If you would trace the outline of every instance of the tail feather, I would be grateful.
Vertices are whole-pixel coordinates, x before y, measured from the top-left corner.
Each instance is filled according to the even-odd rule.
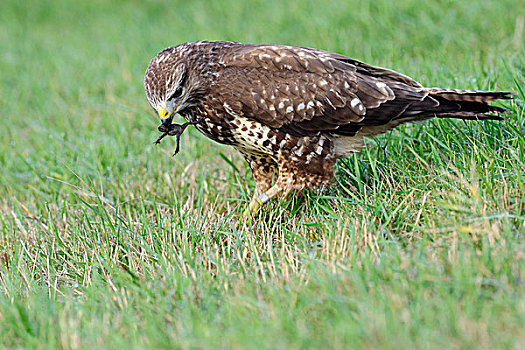
[[[451,118],[467,120],[503,120],[505,119],[498,115],[484,114],[472,112],[456,112],[454,113],[446,113],[436,114],[437,119],[438,118]]]
[[[363,120],[338,126],[333,132],[341,138],[353,137],[357,135],[372,137],[390,130],[399,125],[409,122],[423,121],[434,117],[441,118],[452,118],[466,120],[503,120],[502,114],[511,112],[503,107],[488,104],[498,100],[510,100],[515,98],[514,93],[501,91],[485,91],[430,88],[421,88],[415,91],[419,94],[419,100],[415,100],[413,95],[408,99],[406,91],[415,94],[412,90],[395,88],[396,98],[382,104],[376,108],[368,109]],[[342,145],[341,154],[346,154]]]
[[[497,100],[507,100],[515,98],[512,93],[501,91],[487,91],[465,90],[431,88],[426,89],[428,93],[427,97],[420,102],[411,106],[407,110],[405,115],[424,116],[432,115],[441,118],[453,118],[469,120],[500,120],[504,119],[498,114],[507,113],[510,111],[503,107],[488,104]]]
[[[515,98],[511,92],[499,91],[466,90],[454,89],[429,88],[427,90],[431,96],[436,96],[441,97],[449,101],[462,102],[483,102],[481,103],[493,102],[500,99],[513,99]]]

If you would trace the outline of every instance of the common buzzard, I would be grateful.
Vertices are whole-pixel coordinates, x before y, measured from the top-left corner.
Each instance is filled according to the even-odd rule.
[[[433,117],[475,120],[500,120],[498,113],[507,112],[505,108],[488,105],[495,100],[513,98],[510,92],[459,90],[424,87],[409,77],[388,69],[372,66],[342,55],[317,49],[279,45],[259,45],[220,41],[216,42],[202,41],[182,44],[162,50],[150,62],[145,73],[144,86],[148,100],[161,118],[162,124],[158,129],[170,135],[180,136],[186,125],[171,124],[174,114],[178,113],[205,135],[215,141],[235,147],[250,165],[258,190],[245,213],[245,217],[256,211],[266,202],[280,193],[328,184],[333,177],[336,160],[360,149],[363,145],[363,138],[376,136],[406,122],[425,120]]]

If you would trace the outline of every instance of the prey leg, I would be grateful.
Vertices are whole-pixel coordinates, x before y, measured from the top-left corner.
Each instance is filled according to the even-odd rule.
[[[283,191],[283,188],[277,185],[274,185],[264,193],[254,196],[254,197],[249,204],[248,208],[244,212],[242,218],[238,220],[235,226],[237,228],[243,223],[247,222],[249,218],[258,212],[263,205]]]
[[[196,122],[187,122],[179,126],[180,125],[176,125],[179,127],[173,130],[175,131],[172,133],[169,134],[176,137],[176,148],[172,156],[174,156],[179,152],[180,148],[180,138],[182,134],[188,125],[194,125],[201,121],[200,120]]]
[[[182,134],[182,132],[175,134],[176,138],[176,148],[173,154],[172,153],[172,157],[176,155],[179,152],[180,148],[180,138]]]
[[[155,144],[159,144],[162,139],[168,135],[169,135],[168,132],[165,132],[159,136],[154,143]]]
[[[183,132],[184,132],[188,125],[194,125],[198,124],[201,120],[193,122],[187,122],[183,124],[161,124],[158,128],[158,130],[163,133],[155,140],[154,144],[159,144],[162,139],[167,136],[176,136],[176,148],[172,156],[175,156],[179,152],[180,148],[180,138]]]

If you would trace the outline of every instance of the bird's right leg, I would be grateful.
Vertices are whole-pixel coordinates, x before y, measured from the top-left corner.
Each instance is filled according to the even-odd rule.
[[[258,195],[254,196],[250,203],[248,207],[243,213],[242,219],[238,220],[235,226],[238,227],[243,223],[248,221],[249,218],[254,216],[261,208],[265,204],[271,199],[280,194],[283,190],[282,185],[276,184],[266,191]]]
[[[255,182],[256,180],[257,187],[255,193],[248,206],[243,213],[242,218],[238,220],[235,226],[238,227],[259,211],[261,207],[265,204],[272,198],[279,194],[283,189],[273,184],[274,180],[277,174],[277,164],[269,157],[265,155],[258,155],[241,152],[244,157],[250,166]]]

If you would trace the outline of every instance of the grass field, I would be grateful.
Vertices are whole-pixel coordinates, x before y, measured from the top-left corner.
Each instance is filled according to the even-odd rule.
[[[451,1],[283,1],[72,1],[3,0],[0,9],[0,348],[525,348],[525,78],[525,3],[521,0]],[[517,99],[503,104],[512,111],[503,122],[469,122],[442,120],[404,126],[373,141],[362,152],[338,163],[338,179],[331,189],[269,205],[249,230],[235,231],[230,224],[241,214],[254,186],[248,167],[234,150],[213,143],[192,129],[182,136],[182,152],[172,159],[173,139],[154,147],[159,122],[148,105],[141,82],[148,61],[161,49],[178,43],[203,39],[303,45],[334,51],[408,74],[428,86],[516,91]]]

